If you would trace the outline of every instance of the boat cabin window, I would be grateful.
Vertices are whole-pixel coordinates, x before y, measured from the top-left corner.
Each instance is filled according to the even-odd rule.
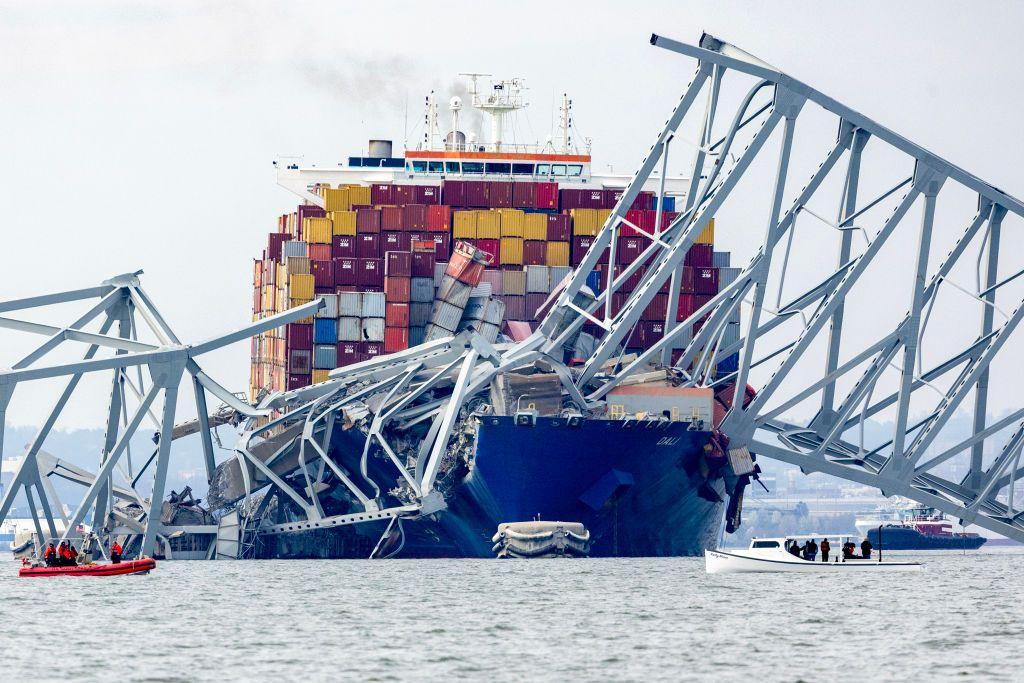
[[[512,174],[528,175],[532,175],[534,171],[534,165],[525,163],[512,163]]]
[[[566,165],[562,164],[554,164],[551,166],[552,172],[551,170],[552,175],[559,176],[566,176]]]
[[[536,174],[542,176],[546,176],[550,175],[550,164],[537,164],[536,169]]]
[[[444,163],[440,161],[429,161],[428,164],[428,168],[430,173],[444,173]]]
[[[490,174],[511,174],[511,165],[508,163],[486,163],[486,172]]]
[[[479,162],[465,162],[462,164],[463,168],[463,173],[468,174],[482,174],[484,171],[484,164]]]
[[[752,548],[776,548],[780,547],[778,541],[755,541],[752,546]]]
[[[413,172],[418,173],[427,173],[427,162],[423,161],[412,161],[412,168]]]
[[[459,162],[445,162],[446,172],[450,174],[456,174],[460,173],[460,166]]]
[[[572,164],[568,166],[568,175],[573,177],[580,176],[583,168],[582,165]]]

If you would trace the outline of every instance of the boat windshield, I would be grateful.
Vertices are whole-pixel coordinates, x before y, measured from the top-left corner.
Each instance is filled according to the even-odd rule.
[[[780,546],[778,541],[754,541],[751,548],[779,548]]]

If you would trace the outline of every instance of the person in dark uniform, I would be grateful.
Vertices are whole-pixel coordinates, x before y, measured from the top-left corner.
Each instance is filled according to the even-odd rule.
[[[862,557],[865,559],[870,559],[871,553],[873,546],[869,540],[869,539],[865,537],[861,544]]]
[[[791,542],[789,550],[791,554],[797,557],[801,557],[801,552],[802,550],[800,544],[795,540]]]
[[[805,545],[805,553],[806,559],[813,562],[816,558],[818,551],[818,546],[814,539],[812,539]]]

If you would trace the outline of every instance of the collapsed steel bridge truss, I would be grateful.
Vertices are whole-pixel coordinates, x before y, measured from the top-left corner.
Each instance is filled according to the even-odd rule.
[[[407,518],[439,512],[446,506],[440,484],[459,444],[462,420],[485,409],[480,398],[499,374],[538,364],[559,376],[570,412],[601,411],[607,392],[638,371],[673,363],[684,384],[728,388],[741,400],[749,383],[758,391],[753,401],[735,400],[721,427],[736,447],[914,499],[1007,536],[1024,540],[1024,507],[1014,497],[1024,439],[1024,408],[990,418],[989,387],[993,363],[1012,354],[1010,340],[1022,317],[1021,265],[999,249],[1024,213],[1021,202],[749,54],[707,35],[694,47],[653,35],[653,45],[698,59],[698,70],[584,260],[550,301],[550,311],[531,338],[518,344],[489,344],[473,331],[333,371],[327,383],[267,397],[254,408],[239,400],[201,373],[192,356],[309,315],[319,302],[259,322],[233,334],[191,347],[180,345],[132,275],[113,280],[96,289],[0,304],[0,311],[98,296],[108,320],[97,334],[81,331],[84,319],[60,328],[2,319],[0,326],[48,335],[40,349],[0,375],[0,408],[6,408],[17,383],[40,377],[70,376],[68,387],[25,457],[0,510],[5,515],[17,490],[24,490],[41,538],[55,538],[54,497],[45,480],[61,470],[38,456],[40,445],[83,372],[114,370],[106,443],[97,475],[77,474],[90,488],[63,535],[88,516],[104,533],[134,532],[145,554],[162,527],[149,519],[149,502],[162,500],[170,440],[161,439],[152,460],[153,492],[148,499],[134,491],[143,470],[127,470],[129,486],[113,483],[121,455],[159,393],[165,395],[160,434],[172,426],[177,386],[186,371],[192,376],[209,476],[215,469],[205,402],[206,390],[227,403],[242,423],[234,452],[247,505],[262,534],[280,534],[390,519],[385,538]],[[671,296],[662,340],[634,358],[622,354],[645,309],[667,283],[678,292],[686,253],[716,214],[752,200],[758,186],[768,190],[764,233],[749,261],[712,299],[682,319]],[[648,234],[627,217],[637,193],[665,179],[670,149],[678,141],[693,155],[690,188],[681,211],[664,229]],[[615,264],[618,237],[625,226],[650,238],[644,255],[619,269],[597,296],[586,287],[586,276],[608,253]],[[793,159],[798,123],[812,111],[832,119],[819,164],[803,177]],[[974,212],[947,242],[940,238],[949,221],[936,219],[939,197],[957,191],[971,195]],[[85,342],[90,348],[82,363],[34,369],[28,367],[63,340]],[[597,330],[595,350],[579,368],[565,365],[566,353],[587,321]],[[865,293],[903,307],[891,322],[878,315],[854,324]],[[873,267],[894,244],[909,273],[886,280],[882,291]],[[361,426],[363,448],[337,455],[329,446],[336,431]],[[146,510],[140,522],[109,518],[114,497],[134,499]],[[330,482],[344,491],[352,506],[342,515],[327,511],[320,496]],[[274,498],[299,511],[291,521],[259,522]],[[967,410],[971,429],[955,439],[939,438],[958,409]],[[147,347],[134,339],[134,312],[140,313],[162,345]],[[871,420],[889,419],[887,436],[868,444],[864,429]],[[370,457],[388,462],[394,475],[383,482],[369,472]],[[744,183],[773,150],[767,183]],[[151,389],[130,384],[127,369],[146,366]],[[128,419],[125,390],[142,397],[139,409]],[[735,81],[742,86],[730,116],[722,116]],[[923,352],[936,346],[953,349],[935,364]],[[959,280],[966,265],[978,266],[973,287]],[[396,444],[409,429],[424,434],[413,446]],[[807,240],[816,245],[812,264],[798,256]],[[975,316],[976,327],[958,323],[952,335],[946,308],[961,322]],[[905,171],[876,189],[877,178],[905,166]],[[643,267],[641,285],[627,292],[625,284]],[[880,169],[868,170],[875,150],[884,150]],[[91,357],[104,346],[117,354],[100,362]],[[820,234],[832,235],[831,254],[821,250]],[[821,217],[831,194],[836,220]],[[811,264],[822,269],[811,285],[805,283]],[[963,460],[959,477],[949,474],[948,465]],[[739,354],[735,370],[722,363]],[[116,321],[120,336],[106,335]],[[264,491],[259,504],[249,496]]]

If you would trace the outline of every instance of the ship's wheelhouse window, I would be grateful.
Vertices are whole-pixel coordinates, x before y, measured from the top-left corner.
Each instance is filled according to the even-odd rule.
[[[610,419],[624,419],[625,415],[625,405],[616,404],[608,406],[609,414]]]
[[[542,176],[546,176],[550,175],[550,164],[537,164],[536,169],[536,175]]]
[[[514,163],[512,165],[512,174],[532,175],[534,171],[534,164]]]
[[[511,174],[511,165],[508,163],[486,163],[486,172],[496,174]]]
[[[428,164],[428,169],[430,173],[444,173],[444,166],[443,162],[437,161],[429,161]]]
[[[780,544],[776,541],[755,541],[752,546],[754,548],[778,548]]]
[[[413,172],[420,173],[427,173],[427,162],[423,161],[412,161],[412,168]]]
[[[459,162],[445,162],[446,172],[455,174],[460,173],[460,166]]]
[[[562,164],[553,164],[552,167],[552,175],[559,176],[566,176],[566,165]]]
[[[583,166],[576,164],[568,165],[568,175],[573,177],[582,175]]]
[[[484,171],[484,164],[479,162],[463,162],[463,173],[470,174],[482,174]]]

